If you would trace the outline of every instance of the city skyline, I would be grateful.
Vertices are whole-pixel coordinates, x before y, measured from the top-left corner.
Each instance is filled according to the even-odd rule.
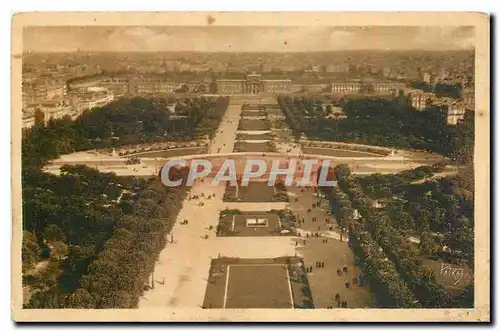
[[[474,28],[465,26],[415,27],[408,26],[386,27],[372,27],[366,26],[352,27],[261,27],[221,26],[199,27],[192,26],[143,27],[118,27],[114,26],[88,27],[64,26],[66,27],[28,27],[24,29],[24,51],[39,52],[158,52],[231,52],[237,53],[248,52],[262,53],[269,52],[313,52],[389,50],[394,51],[451,51],[470,50],[474,48]]]

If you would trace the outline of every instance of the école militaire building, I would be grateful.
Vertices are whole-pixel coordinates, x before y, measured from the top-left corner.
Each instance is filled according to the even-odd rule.
[[[216,89],[218,94],[231,95],[255,95],[263,93],[278,94],[290,93],[292,83],[290,79],[269,79],[263,78],[260,74],[252,73],[248,74],[241,78],[227,78],[217,79],[216,84]]]

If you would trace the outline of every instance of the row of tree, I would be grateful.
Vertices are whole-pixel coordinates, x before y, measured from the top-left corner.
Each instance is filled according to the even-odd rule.
[[[69,117],[57,120],[51,120],[45,125],[42,112],[37,112],[35,119],[35,127],[23,131],[23,144],[22,149],[23,165],[38,167],[47,160],[52,159],[60,155],[77,151],[99,148],[106,148],[157,141],[191,140],[214,135],[216,131],[229,102],[228,97],[222,97],[215,99],[202,97],[186,100],[176,106],[180,114],[172,114],[169,108],[169,102],[165,99],[145,99],[141,98],[127,99],[121,99],[102,107],[88,110],[73,122]]]
[[[100,244],[99,249],[95,246],[70,244],[70,250],[75,253],[70,255],[61,262],[60,269],[51,286],[34,293],[26,307],[31,308],[133,308],[137,306],[138,299],[143,293],[160,252],[166,245],[166,236],[171,229],[186,193],[186,189],[182,187],[176,188],[165,188],[158,179],[153,179],[147,185],[137,196],[130,213],[124,213],[111,219],[112,226],[109,230],[107,239]],[[182,170],[180,176],[187,176],[187,170]],[[75,278],[69,283],[71,277]]]
[[[360,222],[349,217],[353,212],[353,208],[342,194],[336,189],[329,189],[328,197],[332,200],[332,210],[338,218],[342,227],[348,227],[350,232],[350,238],[360,239],[356,235],[362,230],[369,233],[387,256],[394,264],[400,276],[409,287],[421,306],[429,308],[458,306],[470,306],[470,296],[467,301],[462,294],[458,300],[452,298],[436,280],[433,271],[423,265],[419,251],[409,243],[405,234],[401,232],[397,224],[389,215],[381,213],[373,208],[373,201],[365,196],[356,180],[350,176],[349,168],[345,165],[340,165],[335,168],[335,173],[339,182],[339,187],[348,194],[349,199],[362,217]],[[406,176],[412,178],[418,175],[412,176],[406,172]],[[465,291],[470,292],[470,288]]]
[[[109,142],[114,137],[136,143],[139,136],[133,138],[139,120],[149,129],[157,119],[165,129],[175,121],[158,100],[149,101],[134,99],[122,101],[86,113],[74,122],[69,119],[50,121],[46,126],[40,118],[34,127],[23,131],[22,152],[23,228],[22,260],[24,285],[28,287],[31,298],[26,308],[115,308],[134,307],[143,291],[147,277],[153,269],[154,262],[166,242],[165,236],[171,228],[186,192],[185,188],[165,188],[158,179],[148,181],[129,177],[118,177],[112,173],[103,173],[82,165],[62,167],[60,177],[42,172],[42,167],[50,160],[62,154],[87,148],[95,142]],[[181,127],[186,136],[192,135],[193,128],[207,135],[214,133],[227,106],[227,97],[214,100],[201,99],[184,103],[182,112],[187,112],[188,121]],[[173,170],[171,176],[186,177],[186,170]],[[154,135],[140,133],[140,135],[150,135],[148,139],[155,139]],[[106,125],[113,122],[113,127]]]
[[[284,114],[290,127],[298,138],[303,134],[313,139],[330,140],[344,142],[406,149],[410,148],[428,150],[448,156],[460,163],[467,163],[473,160],[474,132],[474,113],[467,111],[465,119],[456,126],[447,126],[445,120],[446,114],[440,109],[436,108],[423,111],[418,111],[411,107],[394,99],[368,98],[344,99],[340,103],[347,118],[343,119],[328,116],[328,110],[321,107],[322,101],[302,97],[278,96],[278,103]]]
[[[299,110],[294,103],[293,97],[287,96],[278,96],[278,104],[280,108],[283,112],[285,116],[287,123],[289,127],[294,133],[297,138],[301,136],[304,133],[308,133],[310,125],[309,120],[305,117],[309,114],[303,110]]]
[[[399,231],[409,234],[415,234],[421,239],[421,251],[427,255],[465,262],[472,268],[474,260],[474,195],[473,170],[471,166],[459,170],[457,175],[442,177],[425,181],[412,182],[413,177],[401,176],[401,173],[388,175],[376,174],[364,177],[358,177],[357,180],[365,194],[369,197],[383,203],[383,207],[379,208],[379,212],[388,216],[394,223],[393,227],[397,227]],[[424,174],[421,167],[414,170],[416,175],[420,168],[419,173]],[[445,246],[447,251],[441,250]]]
[[[160,251],[167,245],[167,235],[171,230],[187,189],[180,187],[166,188],[156,178],[141,194],[139,200],[134,204],[132,213],[123,217],[119,220],[111,238],[107,241],[104,249],[89,266],[86,275],[82,277],[77,290],[66,298],[66,307],[75,308],[133,308],[137,307],[138,300],[146,288],[151,287],[148,283],[148,279],[154,268],[155,263],[159,256]],[[183,177],[187,176],[187,170],[182,170],[183,174],[178,175]]]
[[[323,187],[321,188],[326,198],[331,202],[331,210],[335,217],[342,234],[348,233],[349,245],[362,266],[364,276],[369,282],[369,286],[375,297],[378,306],[386,308],[415,308],[420,306],[418,301],[404,280],[400,277],[395,265],[388,257],[370,233],[365,230],[363,219],[359,218],[354,218],[355,213],[351,201],[341,190],[336,187]]]
[[[451,84],[441,83],[431,84],[424,82],[415,82],[410,84],[412,88],[418,89],[422,90],[426,92],[431,92],[435,93],[439,97],[446,97],[453,98],[461,100],[462,98],[462,93],[463,87],[461,83],[455,83]]]
[[[400,277],[394,264],[387,256],[370,234],[363,229],[362,223],[355,221],[349,225],[349,242],[352,249],[356,256],[361,258],[364,274],[369,278],[370,288],[374,294],[379,307],[388,308],[419,308],[420,304],[403,279]]]
[[[129,214],[137,196],[147,186],[144,181],[131,178],[120,178],[111,173],[100,173],[96,170],[82,166],[62,166],[61,177],[41,172],[31,174],[36,175],[36,181],[23,183],[23,229],[22,266],[25,284],[33,295],[29,307],[61,306],[60,297],[75,291],[81,278],[86,272],[88,266],[103,249],[112,235],[118,220]],[[30,179],[35,180],[35,175]]]
[[[420,166],[416,168],[402,171],[394,174],[384,174],[376,173],[369,175],[358,177],[357,179],[363,190],[363,192],[373,199],[390,199],[395,195],[400,193],[411,183],[430,177],[436,173],[442,172],[446,166],[445,162],[427,166]]]

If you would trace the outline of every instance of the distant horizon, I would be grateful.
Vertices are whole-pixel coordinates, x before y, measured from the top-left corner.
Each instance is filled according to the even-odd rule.
[[[383,49],[385,50],[375,49],[349,50],[314,51],[256,51],[252,52],[248,51],[174,51],[162,50],[158,51],[152,50],[135,50],[131,51],[123,50],[119,51],[103,50],[69,50],[67,51],[63,50],[49,51],[51,50],[41,51],[27,51],[23,52],[23,55],[30,54],[49,54],[54,53],[65,54],[83,53],[81,54],[90,53],[201,53],[210,54],[223,53],[246,54],[296,54],[319,53],[352,53],[373,52],[386,53],[395,52],[399,53],[408,52],[422,52],[426,53],[430,52],[437,53],[464,52],[474,52],[474,48],[468,49],[453,49],[445,50],[423,49],[411,49],[399,50]]]
[[[109,26],[64,26],[59,27],[28,27],[23,30],[23,50],[30,50],[34,53],[55,53],[88,52],[174,52],[225,53],[296,53],[350,51],[436,51],[469,50],[474,48],[475,28],[464,26],[459,27],[447,26],[406,26],[310,27],[289,27],[223,26],[159,26],[151,27],[145,26],[131,27]]]

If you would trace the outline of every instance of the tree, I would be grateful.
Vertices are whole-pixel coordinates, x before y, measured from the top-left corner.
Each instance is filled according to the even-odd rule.
[[[342,229],[347,230],[350,226],[351,223],[353,219],[353,209],[346,206],[342,206],[339,211],[338,215],[339,227]]]
[[[36,241],[36,236],[32,233],[28,231],[23,231],[22,252],[22,268],[23,272],[25,272],[33,267],[33,265],[40,259],[41,250],[39,246]]]
[[[29,303],[24,306],[25,308],[30,309],[44,308],[51,309],[60,308],[61,301],[60,294],[51,292],[40,291],[34,294],[30,299]]]
[[[51,257],[52,257],[58,260],[61,260],[67,257],[69,251],[68,250],[68,245],[63,242],[59,241],[57,241],[51,244]]]
[[[340,239],[342,242],[342,238],[344,234],[345,235],[350,226],[353,221],[353,212],[352,208],[346,206],[342,206],[339,211],[337,220],[338,222],[339,227],[341,231]]]
[[[43,237],[46,241],[50,242],[61,241],[63,242],[66,241],[66,237],[65,233],[56,225],[54,224],[50,224],[44,229],[43,233]]]
[[[36,109],[34,116],[35,122],[35,123],[34,127],[37,128],[44,127],[45,125],[45,115],[40,109]]]
[[[467,285],[459,296],[458,299],[458,305],[463,308],[473,308],[474,306],[474,286],[472,283],[471,285]]]
[[[33,295],[29,308],[58,307],[103,307],[113,303],[130,307],[136,305],[145,279],[153,267],[155,259],[165,244],[165,236],[172,226],[186,192],[185,188],[165,188],[159,180],[152,182],[119,177],[83,166],[63,166],[59,177],[41,171],[44,164],[63,153],[108,146],[115,135],[120,138],[120,145],[159,139],[173,139],[164,133],[182,132],[178,139],[191,138],[194,130],[184,130],[194,128],[208,133],[217,127],[228,103],[228,98],[209,99],[200,97],[189,102],[190,114],[188,121],[171,120],[161,101],[137,99],[121,100],[84,114],[74,122],[68,119],[52,120],[45,125],[23,130],[22,158],[23,222],[24,229],[22,253],[24,273],[30,273],[40,260],[46,260],[43,265],[38,266],[36,276],[24,279]],[[116,200],[123,189],[130,193],[122,196],[129,204],[121,209]],[[180,178],[186,178],[188,169],[180,169],[174,173]],[[125,290],[129,295],[123,297],[119,290]]]
[[[333,109],[331,104],[328,104],[326,108],[326,113],[327,115],[331,115],[333,113]]]
[[[91,309],[96,308],[96,303],[93,297],[87,290],[80,288],[73,293],[69,296],[67,300],[66,307],[70,308],[85,309]]]
[[[349,176],[351,172],[349,166],[345,164],[340,164],[334,167],[334,172],[337,180],[345,180]]]

